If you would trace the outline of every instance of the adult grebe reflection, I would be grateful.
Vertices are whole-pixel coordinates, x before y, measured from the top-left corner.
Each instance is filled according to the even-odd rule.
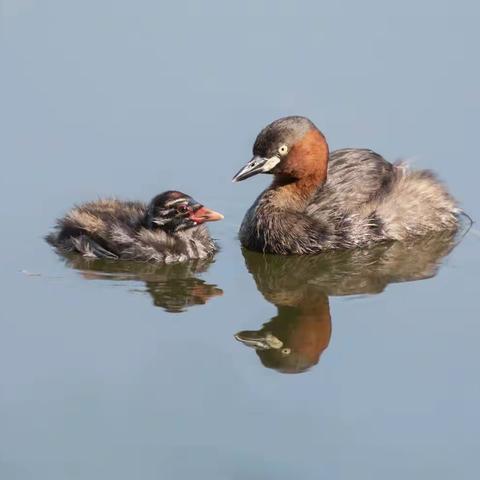
[[[372,249],[331,252],[313,256],[288,256],[266,255],[246,250],[242,250],[248,271],[253,275],[258,289],[267,301],[276,305],[279,313],[257,331],[242,331],[236,334],[235,338],[248,346],[253,347],[264,365],[285,373],[301,373],[318,363],[321,353],[327,348],[331,333],[331,321],[328,296],[334,295],[376,294],[381,292],[391,283],[420,280],[433,277],[437,272],[441,261],[452,250],[456,243],[455,234],[447,233],[440,236],[425,238],[413,243],[403,243],[397,242],[380,245]]]
[[[213,258],[192,260],[186,262],[170,264],[159,264],[123,261],[119,260],[114,261],[106,260],[91,260],[75,255],[67,255],[63,257],[67,265],[79,271],[85,279],[105,280],[144,281],[147,292],[151,295],[154,305],[162,308],[168,312],[175,313],[181,312],[192,306],[205,304],[213,297],[223,295],[223,290],[212,284],[208,284],[198,276],[207,271],[213,260]]]

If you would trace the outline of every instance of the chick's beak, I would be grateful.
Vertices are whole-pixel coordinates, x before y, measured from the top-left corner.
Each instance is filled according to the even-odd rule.
[[[222,220],[225,217],[221,213],[211,210],[203,206],[192,212],[190,216],[190,219],[200,224],[205,222]]]

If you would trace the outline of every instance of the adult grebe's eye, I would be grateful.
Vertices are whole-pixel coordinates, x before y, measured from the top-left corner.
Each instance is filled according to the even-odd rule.
[[[288,153],[288,149],[287,145],[281,145],[278,150],[278,152],[282,155],[284,155]]]
[[[290,354],[291,353],[291,349],[287,347],[288,348],[285,348],[281,349],[281,351],[282,355],[286,356]]]

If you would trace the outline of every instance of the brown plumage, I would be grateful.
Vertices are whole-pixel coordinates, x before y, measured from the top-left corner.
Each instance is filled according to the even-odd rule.
[[[427,170],[411,171],[403,163],[391,164],[375,152],[365,149],[342,149],[330,153],[325,138],[310,120],[303,117],[286,117],[274,122],[261,131],[253,147],[254,158],[234,176],[234,181],[240,181],[260,173],[274,174],[273,184],[260,195],[246,214],[240,229],[240,241],[248,249],[279,254],[309,254],[331,249],[344,249],[369,246],[382,241],[397,240],[403,241],[411,238],[444,231],[455,231],[458,227],[460,210],[456,202],[432,172]]]
[[[58,220],[54,231],[45,238],[61,253],[77,252],[87,258],[107,258],[171,263],[191,259],[202,259],[211,256],[216,250],[216,246],[203,222],[221,220],[222,215],[206,208],[187,195],[176,191],[167,191],[155,197],[148,205],[141,202],[123,201],[112,199],[94,201],[74,207],[66,216]]]

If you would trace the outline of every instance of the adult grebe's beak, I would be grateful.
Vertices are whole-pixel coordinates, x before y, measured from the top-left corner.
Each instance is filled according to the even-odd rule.
[[[267,158],[256,156],[249,162],[233,177],[232,182],[238,182],[244,180],[253,176],[260,173],[268,173],[280,162],[280,158],[274,155],[273,157]]]
[[[190,214],[190,219],[200,224],[206,222],[223,220],[224,216],[222,214],[215,211],[202,206],[197,209]]]

